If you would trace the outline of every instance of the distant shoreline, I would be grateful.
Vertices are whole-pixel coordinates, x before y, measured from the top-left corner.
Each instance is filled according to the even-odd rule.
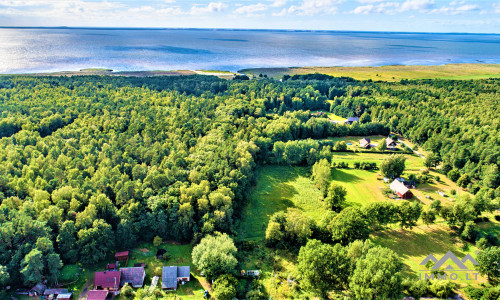
[[[271,68],[252,68],[244,69],[234,72],[219,70],[175,70],[165,71],[161,70],[143,71],[115,71],[103,68],[84,69],[77,71],[65,71],[10,74],[1,74],[1,76],[88,76],[92,75],[109,76],[121,76],[142,77],[165,76],[200,75],[211,75],[229,79],[239,74],[245,74],[251,77],[259,77],[259,75],[275,78],[280,78],[285,75],[299,75],[315,73],[319,73],[339,77],[351,77],[358,80],[391,81],[398,81],[402,79],[437,79],[435,78],[461,80],[495,78],[500,78],[500,64],[468,63],[463,64],[425,65],[399,65],[352,67],[293,67]]]
[[[359,30],[361,31],[353,30],[336,30],[314,29],[281,29],[277,28],[273,29],[243,28],[201,28],[179,27],[94,27],[74,26],[76,27],[68,26],[46,26],[48,27],[40,26],[0,26],[0,29],[30,29],[53,30],[131,30],[188,30],[211,31],[240,31],[275,32],[321,32],[344,33],[377,33],[386,34],[390,33],[399,34],[434,34],[467,35],[500,35],[500,33],[492,33],[460,32],[433,32],[411,31],[381,31]]]

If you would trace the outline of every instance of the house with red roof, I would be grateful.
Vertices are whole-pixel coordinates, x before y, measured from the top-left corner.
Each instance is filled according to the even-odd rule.
[[[105,271],[103,272],[95,272],[94,284],[94,288],[97,290],[103,290],[114,291],[119,290],[120,287],[121,273],[120,271]]]
[[[119,252],[115,253],[115,257],[117,261],[124,261],[128,260],[129,255],[129,251],[121,251],[123,252]]]
[[[87,296],[87,300],[106,300],[107,297],[109,292],[105,290],[93,290],[89,291]]]

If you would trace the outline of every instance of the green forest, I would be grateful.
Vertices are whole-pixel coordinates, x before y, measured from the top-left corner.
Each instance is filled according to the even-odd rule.
[[[246,298],[267,299],[269,291],[257,283],[243,288],[238,285],[236,263],[218,268],[204,264],[202,254],[221,241],[229,252],[244,252],[256,246],[238,238],[250,191],[257,183],[258,170],[263,166],[299,166],[309,168],[327,212],[322,220],[309,219],[299,209],[291,208],[273,214],[265,228],[265,249],[284,252],[296,262],[300,273],[297,291],[286,296],[332,298],[346,294],[355,299],[391,299],[405,295],[445,297],[455,288],[452,283],[424,283],[404,275],[398,253],[373,243],[370,235],[393,224],[409,230],[420,221],[430,225],[439,217],[466,243],[485,250],[479,256],[481,272],[489,277],[481,289],[470,288],[471,294],[484,292],[475,299],[499,299],[499,275],[491,257],[500,257],[498,237],[481,231],[477,226],[500,207],[500,79],[462,80],[403,80],[399,82],[358,81],[351,78],[312,74],[285,76],[281,79],[236,77],[233,81],[212,76],[132,77],[91,76],[54,77],[1,76],[0,84],[0,286],[31,287],[45,279],[51,284],[57,283],[64,265],[77,264],[92,266],[100,263],[114,251],[131,249],[156,238],[194,245],[193,262],[200,265],[209,279],[215,279],[213,294],[218,299]],[[429,206],[414,200],[396,204],[384,202],[355,207],[345,202],[346,190],[327,179],[331,167],[342,168],[338,160],[340,153],[353,152],[340,142],[331,142],[330,137],[400,135],[427,153],[426,166],[454,182],[467,194],[448,206],[434,202]],[[343,117],[359,117],[359,121],[351,124],[331,122],[327,112]],[[386,170],[386,166],[361,162],[355,168]],[[375,280],[366,276],[378,270],[385,272]],[[393,156],[394,164],[405,164],[403,156]],[[412,149],[406,146],[395,153],[412,153]],[[387,153],[386,149],[378,148],[369,151]]]

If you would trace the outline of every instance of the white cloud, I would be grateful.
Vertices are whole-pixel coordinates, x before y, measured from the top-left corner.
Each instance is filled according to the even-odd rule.
[[[268,6],[262,3],[257,3],[257,4],[242,6],[238,8],[235,10],[234,11],[235,14],[255,15],[257,13],[265,11],[268,9]]]
[[[500,2],[495,3],[493,5],[494,11],[495,13],[499,13],[500,15]]]
[[[418,10],[422,11],[424,10],[428,10],[432,8],[434,4],[434,1],[430,0],[408,0],[401,4],[400,11],[405,11]]]
[[[350,13],[359,14],[365,14],[380,13],[384,13],[391,14],[396,12],[396,10],[395,9],[399,7],[399,3],[395,2],[384,2],[386,3],[381,3],[376,5],[372,4],[357,7]]]
[[[430,12],[432,13],[437,14],[443,14],[456,15],[472,11],[480,10],[478,5],[467,4],[469,5],[455,6],[450,6],[448,7],[444,6],[438,9],[434,9]]]
[[[369,3],[377,3],[385,1],[383,0],[358,0],[359,3],[364,3],[362,4]]]
[[[303,0],[301,6],[292,5],[288,10],[288,12],[300,15],[305,15],[326,14],[334,14],[338,12],[338,8],[337,5],[344,1],[336,0]]]
[[[26,0],[1,0],[0,2],[0,6],[16,7],[31,6],[40,6],[49,5],[55,2],[53,1],[46,1]]]
[[[269,6],[276,7],[282,7],[286,5],[288,1],[289,0],[269,0],[268,1],[273,3]]]
[[[227,6],[227,5],[221,2],[211,2],[206,6],[193,6],[191,9],[191,14],[195,15],[199,15],[203,14],[212,13],[222,12]]]

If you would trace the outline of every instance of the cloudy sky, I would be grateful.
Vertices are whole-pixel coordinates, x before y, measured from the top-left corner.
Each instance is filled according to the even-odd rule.
[[[338,30],[448,32],[500,33],[500,1],[390,0],[358,0],[354,1],[340,0],[239,0],[235,1],[219,0],[209,1],[201,0],[193,1],[171,0],[143,0],[139,1],[125,0],[0,0],[0,26],[81,26],[104,27],[169,27],[287,29]]]

